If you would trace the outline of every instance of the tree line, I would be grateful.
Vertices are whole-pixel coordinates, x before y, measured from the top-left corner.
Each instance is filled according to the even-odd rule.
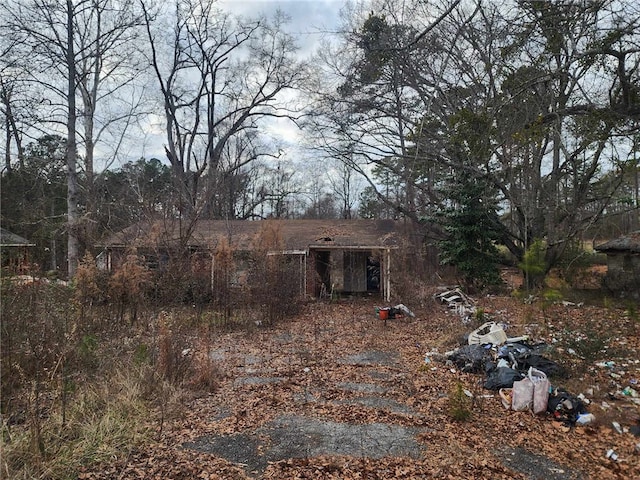
[[[191,229],[200,218],[331,217],[403,218],[441,247],[442,259],[487,282],[495,278],[496,246],[503,246],[516,261],[523,261],[529,248],[543,241],[545,272],[558,263],[572,244],[586,235],[615,235],[617,231],[603,231],[602,219],[616,214],[626,229],[638,228],[638,127],[640,100],[638,79],[640,7],[612,0],[585,2],[533,1],[499,3],[477,0],[371,0],[349,4],[342,10],[343,24],[310,59],[299,58],[295,38],[287,32],[285,14],[243,19],[223,10],[212,0],[178,0],[161,5],[145,0],[67,0],[63,2],[16,0],[0,6],[0,101],[4,132],[3,226],[36,238],[41,229],[51,268],[65,266],[72,277],[79,258],[105,231],[116,230],[136,220],[162,215],[182,218]],[[303,167],[292,163],[286,146],[269,134],[269,125],[285,120],[296,123],[304,133],[308,156]],[[144,159],[145,135],[164,144],[164,157]]]
[[[540,1],[496,2],[462,0],[446,2],[388,0],[355,5],[348,13],[349,29],[340,42],[324,52],[324,75],[333,78],[336,88],[331,92],[318,92],[318,107],[324,114],[313,118],[318,146],[353,167],[368,179],[367,200],[409,218],[440,244],[443,262],[465,267],[470,275],[495,279],[496,246],[501,245],[519,262],[533,245],[542,245],[542,273],[548,272],[583,235],[615,236],[621,232],[598,229],[604,216],[618,213],[638,229],[638,128],[640,117],[639,38],[640,7],[623,2],[600,0],[588,2]]]

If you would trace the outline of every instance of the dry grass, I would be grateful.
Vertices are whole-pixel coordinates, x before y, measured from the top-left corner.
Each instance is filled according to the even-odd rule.
[[[3,426],[2,449],[2,476],[7,479],[20,478],[47,479],[76,478],[81,467],[103,462],[112,461],[127,455],[136,446],[147,440],[151,434],[149,421],[150,410],[143,398],[144,385],[139,371],[126,368],[93,384],[87,384],[77,390],[69,402],[63,423],[60,406],[53,402],[46,411],[40,411],[36,417],[21,425]],[[34,445],[33,422],[37,422],[42,450]]]

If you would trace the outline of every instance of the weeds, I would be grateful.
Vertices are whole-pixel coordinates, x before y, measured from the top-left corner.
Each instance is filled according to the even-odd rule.
[[[449,414],[454,421],[464,422],[470,419],[472,415],[472,399],[466,392],[462,383],[460,382],[456,382],[448,397],[449,403]]]
[[[35,396],[38,389],[33,388],[29,404],[32,404],[29,426],[19,425],[5,426],[7,434],[2,437],[3,465],[3,477],[8,478],[75,478],[81,467],[103,462],[113,462],[149,437],[150,430],[149,411],[141,395],[141,384],[135,370],[123,368],[120,373],[75,392],[66,409],[64,427],[61,416],[62,409],[51,404],[45,416]]]
[[[573,349],[579,357],[583,359],[587,364],[591,364],[600,358],[602,352],[604,352],[607,347],[609,341],[608,337],[591,329],[587,329],[583,334],[578,334],[574,333],[570,335],[570,339],[566,343],[567,348]]]
[[[158,358],[157,369],[162,377],[174,385],[181,385],[188,376],[191,367],[193,356],[193,350],[179,343],[177,338],[167,324],[160,324],[158,343]]]

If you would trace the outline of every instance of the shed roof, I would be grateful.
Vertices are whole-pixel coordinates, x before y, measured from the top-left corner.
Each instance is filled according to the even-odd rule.
[[[0,227],[0,245],[3,247],[20,247],[35,246],[35,244],[24,238],[5,229]]]
[[[214,248],[225,238],[234,249],[249,250],[254,249],[260,232],[264,229],[272,229],[278,232],[282,242],[282,250],[305,250],[309,248],[380,248],[397,246],[401,237],[402,223],[392,220],[369,220],[365,219],[347,220],[265,220],[257,221],[235,220],[201,220],[196,223],[186,246]],[[174,220],[168,221],[142,222],[131,226],[106,238],[100,245],[109,248],[146,247],[174,247],[180,244],[180,235],[187,229],[186,225]]]
[[[639,230],[612,240],[600,245],[596,246],[594,250],[606,253],[621,253],[625,252],[630,253],[640,253],[640,230]]]

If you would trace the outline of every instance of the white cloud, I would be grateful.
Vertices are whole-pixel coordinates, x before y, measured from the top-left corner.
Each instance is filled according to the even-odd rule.
[[[306,56],[314,52],[320,44],[320,40],[338,28],[340,11],[345,4],[346,0],[222,0],[220,3],[221,7],[230,12],[247,17],[262,15],[270,16],[279,9],[291,18],[286,28],[297,40],[301,55]]]

